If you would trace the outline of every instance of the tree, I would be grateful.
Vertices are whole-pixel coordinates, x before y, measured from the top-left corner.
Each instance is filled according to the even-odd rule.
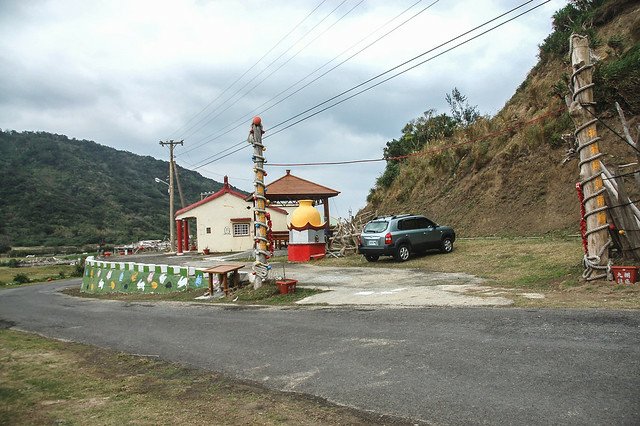
[[[466,127],[475,122],[480,116],[477,106],[470,106],[466,96],[462,95],[458,89],[454,87],[451,94],[446,94],[445,98],[450,107],[451,112],[454,122],[461,126]]]

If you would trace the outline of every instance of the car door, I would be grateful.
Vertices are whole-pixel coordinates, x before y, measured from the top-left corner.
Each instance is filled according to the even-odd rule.
[[[441,236],[442,232],[438,228],[435,223],[426,218],[423,217],[418,219],[419,224],[422,236],[423,246],[424,249],[432,249],[440,247],[441,240]]]
[[[410,243],[413,250],[418,251],[423,249],[425,243],[424,236],[422,231],[419,227],[418,218],[408,218],[400,221],[398,227],[403,233],[402,235],[408,239]]]

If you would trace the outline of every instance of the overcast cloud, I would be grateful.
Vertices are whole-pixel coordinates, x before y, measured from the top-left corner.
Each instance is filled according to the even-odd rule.
[[[251,117],[260,105],[347,49],[417,1],[347,0],[301,41],[302,37],[342,2],[327,0],[287,38],[203,113],[199,113],[319,4],[320,0],[296,1],[235,1],[231,0],[153,1],[0,1],[0,129],[41,130],[89,140],[142,155],[166,159],[169,153],[158,144],[158,140],[185,139],[185,146],[176,148],[178,164],[191,169],[207,158],[247,138]],[[381,157],[384,143],[398,137],[405,123],[430,108],[447,112],[444,95],[456,86],[483,114],[494,114],[503,106],[537,60],[537,46],[551,32],[551,14],[566,4],[565,0],[554,0],[521,18],[344,103],[265,140],[269,163],[349,160]],[[326,99],[462,33],[521,3],[503,0],[440,0],[419,16],[288,100],[261,114],[266,129]],[[292,173],[343,192],[331,205],[332,215],[346,216],[364,206],[367,193],[384,168],[384,162],[344,166],[318,167],[292,167]],[[226,173],[234,185],[252,192],[251,149],[246,149],[197,170],[204,175],[220,181]],[[434,1],[425,0],[332,63],[331,67]],[[287,60],[286,64],[244,97],[240,96]],[[284,168],[270,167],[268,183],[284,174]],[[355,6],[350,13],[310,44],[307,44]],[[226,100],[259,72],[263,72],[234,97]],[[215,140],[209,139],[239,124],[238,128]],[[270,69],[266,66],[290,48]]]

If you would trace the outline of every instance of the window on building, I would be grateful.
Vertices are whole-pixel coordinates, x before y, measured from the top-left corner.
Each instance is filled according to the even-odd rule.
[[[233,236],[236,237],[245,236],[249,236],[249,223],[234,223],[233,226]]]
[[[209,227],[206,228],[206,233],[209,234],[211,234],[211,228]]]

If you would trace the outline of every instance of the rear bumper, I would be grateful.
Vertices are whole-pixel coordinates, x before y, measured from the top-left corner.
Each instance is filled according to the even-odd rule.
[[[383,247],[376,247],[358,246],[358,253],[365,255],[376,255],[380,256],[385,255],[393,255],[395,252],[395,247],[392,245],[386,245]]]

